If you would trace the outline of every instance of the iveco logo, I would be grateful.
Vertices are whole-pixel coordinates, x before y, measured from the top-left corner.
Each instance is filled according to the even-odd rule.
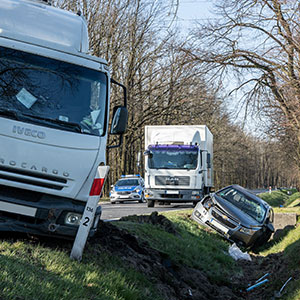
[[[45,139],[46,135],[45,132],[41,131],[33,130],[32,129],[19,126],[13,126],[13,133],[17,133],[16,134],[28,136],[41,139]]]

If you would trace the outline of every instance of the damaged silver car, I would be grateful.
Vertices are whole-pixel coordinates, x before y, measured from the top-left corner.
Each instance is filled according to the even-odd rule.
[[[192,214],[192,218],[200,224],[208,226],[229,240],[244,246],[253,248],[261,245],[268,241],[274,231],[273,223],[274,215],[273,209],[263,200],[242,187],[238,185],[231,185],[204,197],[195,207]]]

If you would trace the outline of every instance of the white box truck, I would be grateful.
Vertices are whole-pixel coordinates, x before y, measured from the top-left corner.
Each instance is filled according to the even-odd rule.
[[[190,202],[197,203],[205,194],[209,193],[213,185],[213,136],[207,126],[203,125],[178,125],[174,126],[145,126],[145,197],[147,201],[148,207],[153,207],[156,201],[164,204],[175,203]]]
[[[104,180],[95,176],[100,166],[105,166],[110,102],[110,83],[117,84],[124,97],[124,105],[114,108],[114,115],[110,132],[121,136],[125,130],[127,121],[126,88],[110,78],[109,68],[105,60],[89,55],[89,46],[87,24],[82,16],[51,6],[49,2],[36,0],[0,0],[0,231],[14,231],[43,235],[75,238],[89,196],[100,195]],[[95,232],[102,208],[98,206],[93,217],[90,233],[90,237]]]

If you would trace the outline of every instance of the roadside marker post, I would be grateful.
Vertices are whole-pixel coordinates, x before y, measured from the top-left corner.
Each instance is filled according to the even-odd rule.
[[[82,217],[80,223],[72,249],[70,256],[70,258],[81,262],[83,252],[90,230],[92,223],[93,223],[97,207],[103,187],[109,171],[109,166],[99,166],[96,172],[96,176],[95,177],[92,185],[87,203]]]

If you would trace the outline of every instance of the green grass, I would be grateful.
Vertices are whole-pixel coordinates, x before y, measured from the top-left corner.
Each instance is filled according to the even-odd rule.
[[[300,201],[300,194],[299,192],[295,192],[297,193],[294,193],[290,196],[289,197],[285,204],[286,207],[296,207],[294,206],[299,205]]]
[[[84,260],[80,263],[70,260],[68,251],[57,250],[37,245],[32,245],[25,241],[2,241],[0,248],[0,299],[16,299],[20,300],[31,299],[51,300],[56,299],[62,300],[77,299],[122,300],[155,299],[160,297],[153,290],[150,283],[134,270],[123,265],[119,259],[102,252],[100,248],[91,252],[87,248],[84,254]]]
[[[63,249],[54,249],[49,246],[40,245],[27,240],[4,240],[0,243],[0,300],[7,300],[74,300],[148,300],[153,299],[162,300],[152,283],[143,275],[127,265],[118,257],[104,251],[100,244],[87,245],[81,264],[70,259],[70,246]],[[243,271],[228,254],[229,243],[218,235],[201,226],[190,218],[192,210],[169,212],[162,214],[172,221],[178,234],[168,233],[163,227],[146,223],[138,223],[134,221],[119,221],[114,224],[131,232],[137,237],[148,242],[151,247],[165,253],[175,265],[185,265],[203,271],[212,283],[230,286],[230,278],[243,276]],[[287,233],[281,240],[269,243],[256,254],[262,258],[274,253],[283,253],[284,259],[287,263],[287,274],[300,274],[300,226]],[[290,300],[300,299],[300,280],[293,279],[286,288],[287,295],[281,299]],[[288,207],[282,208],[278,207],[274,210],[299,210],[300,207]],[[283,285],[282,281],[277,281],[276,289]],[[271,199],[276,205],[280,202],[273,197]]]
[[[228,278],[231,273],[236,271],[236,265],[233,259],[227,254],[229,245],[227,242],[216,234],[205,231],[203,227],[199,225],[189,217],[190,213],[184,212],[168,213],[164,213],[175,225],[178,235],[171,234],[160,228],[151,224],[141,224],[130,222],[118,222],[118,226],[128,230],[141,237],[150,243],[151,247],[167,254],[174,262],[196,268],[204,271],[212,282],[219,283],[228,283]]]
[[[259,194],[260,199],[261,198],[273,207],[278,207],[285,204],[285,203],[289,198],[289,196],[282,192],[278,190],[274,191],[270,192],[272,193],[267,193],[269,192]]]
[[[287,262],[287,268],[286,273],[290,275],[286,276],[287,278],[282,278],[283,281],[287,280],[291,276],[292,278],[295,274],[299,274],[300,270],[300,258],[299,254],[300,250],[300,226],[298,226],[292,230],[283,238],[271,247],[266,250],[261,251],[259,255],[267,256],[274,253],[283,253],[284,260]],[[288,284],[284,290],[286,294],[280,299],[291,300],[300,300],[300,279],[293,278]],[[280,280],[280,285],[278,282],[278,286],[281,287],[283,283]]]
[[[85,250],[82,262],[73,261],[69,259],[71,244],[65,248],[54,249],[49,246],[37,244],[29,240],[7,240],[3,239],[0,245],[0,300],[7,300],[77,300],[91,299],[96,300],[144,300],[161,299],[159,293],[148,279],[142,274],[127,265],[118,257],[103,251],[100,244],[88,244]],[[152,247],[166,254],[175,265],[185,265],[203,270],[212,282],[223,284],[229,283],[230,275],[239,271],[234,260],[227,254],[229,244],[217,235],[206,231],[194,221],[190,219],[189,214],[185,213],[173,213],[167,214],[168,218],[174,222],[178,235],[166,232],[163,228],[149,224],[140,224],[133,222],[114,222],[119,226],[127,229],[136,235],[149,242]]]
[[[291,230],[280,240],[274,243],[271,242],[268,247],[264,250],[260,251],[259,255],[266,256],[277,253],[283,253],[284,260],[287,264],[287,269],[286,271],[289,276],[293,277],[293,274],[299,274],[300,270],[300,258],[299,254],[300,250],[300,226],[298,225],[295,229]],[[274,191],[270,194],[268,193],[260,194],[259,196],[270,204],[274,209],[274,213],[296,213],[298,216],[298,223],[299,225],[300,207],[300,193],[293,189],[291,195],[287,195],[287,191]],[[289,300],[300,300],[300,279],[293,278],[284,289],[284,294],[280,299]],[[289,278],[282,278],[283,281],[277,282],[278,289],[282,286],[283,282]]]

